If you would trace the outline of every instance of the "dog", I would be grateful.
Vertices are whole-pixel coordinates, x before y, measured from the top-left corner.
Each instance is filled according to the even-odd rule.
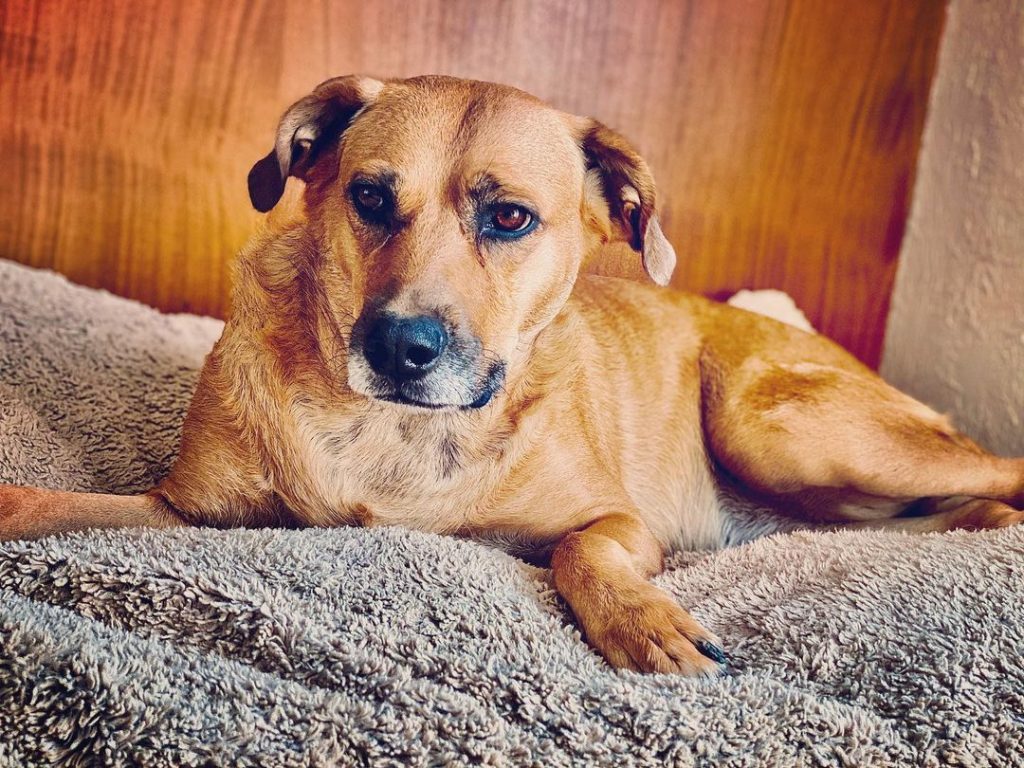
[[[1024,460],[991,456],[953,428],[948,419],[890,386],[831,341],[757,315],[665,288],[677,259],[657,220],[655,185],[647,164],[623,137],[595,120],[569,115],[511,87],[442,77],[390,80],[350,75],[326,81],[283,114],[272,151],[253,166],[248,181],[253,206],[264,213],[277,206],[290,176],[304,181],[302,212],[261,234],[240,254],[231,317],[202,371],[170,476],[148,494],[126,497],[0,486],[0,539],[27,538],[92,527],[396,525],[490,540],[550,564],[555,584],[591,644],[616,668],[688,675],[717,675],[727,661],[719,640],[649,580],[675,548],[726,546],[787,525],[871,527],[917,531],[1006,527],[1024,521]],[[614,248],[625,249],[646,274],[641,281],[594,276],[584,268]]]

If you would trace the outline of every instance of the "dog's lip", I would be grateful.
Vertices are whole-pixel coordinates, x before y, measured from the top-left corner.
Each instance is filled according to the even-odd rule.
[[[405,396],[399,393],[391,393],[374,395],[375,399],[391,403],[417,408],[432,410],[454,409],[473,410],[481,408],[488,404],[492,398],[494,393],[491,389],[487,388],[470,404],[459,403],[457,404],[428,402]]]
[[[466,410],[476,410],[484,407],[491,401],[495,393],[495,388],[488,383],[471,403],[439,403],[420,400],[416,398],[407,396],[399,392],[378,393],[373,395],[374,399],[406,406],[431,410],[455,409]]]
[[[426,402],[407,397],[399,393],[384,394],[376,395],[376,399],[392,403],[419,408],[433,410],[438,410],[457,406],[447,404]]]

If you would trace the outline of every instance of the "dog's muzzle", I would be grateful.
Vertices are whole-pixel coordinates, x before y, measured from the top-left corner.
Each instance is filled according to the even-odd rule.
[[[453,329],[440,317],[431,315],[403,316],[391,312],[370,310],[361,317],[354,327],[349,362],[349,383],[356,391],[376,399],[423,408],[480,408],[489,403],[495,393],[504,384],[505,366],[501,361],[487,359],[478,339]]]

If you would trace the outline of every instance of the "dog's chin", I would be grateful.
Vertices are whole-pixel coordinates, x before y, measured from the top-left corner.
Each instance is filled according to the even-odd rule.
[[[415,399],[398,393],[385,393],[375,394],[371,393],[369,396],[379,401],[390,403],[414,409],[434,411],[459,408],[463,406],[443,403],[437,403]]]

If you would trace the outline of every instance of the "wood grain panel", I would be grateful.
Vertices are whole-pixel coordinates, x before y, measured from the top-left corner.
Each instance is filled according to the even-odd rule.
[[[78,282],[107,288],[166,309],[221,314],[227,309],[230,261],[258,220],[248,205],[244,180],[250,164],[268,150],[279,111],[325,77],[356,71],[385,76],[444,73],[512,83],[573,112],[595,115],[630,136],[649,160],[661,185],[664,228],[680,254],[676,285],[719,296],[744,287],[777,287],[791,292],[815,323],[872,365],[877,363],[944,10],[940,0],[722,0],[712,3],[695,0],[444,0],[353,2],[90,0],[4,0],[0,10],[0,134],[7,172],[0,190],[0,256],[59,270]]]

